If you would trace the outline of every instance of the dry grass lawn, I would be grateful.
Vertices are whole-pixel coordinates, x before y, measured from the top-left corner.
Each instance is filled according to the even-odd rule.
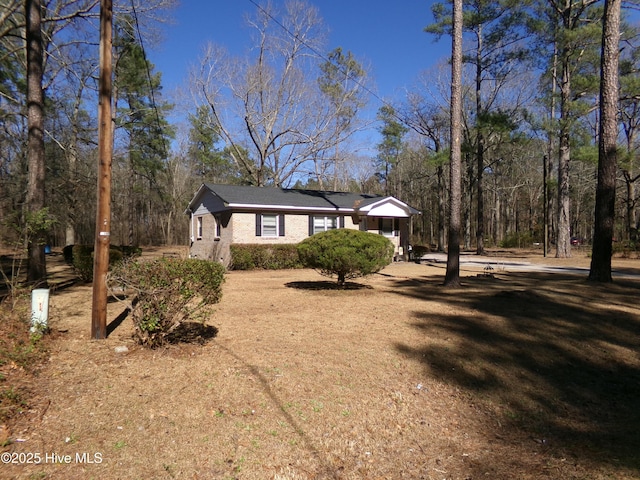
[[[133,344],[131,319],[124,319],[104,341],[90,341],[91,286],[75,285],[57,291],[52,295],[50,357],[37,376],[24,410],[8,424],[11,443],[2,450],[20,464],[0,464],[0,478],[41,479],[455,479],[640,479],[640,280],[623,279],[606,286],[588,284],[584,276],[510,272],[508,267],[495,269],[492,277],[482,276],[482,268],[463,269],[464,287],[443,289],[444,265],[398,263],[341,291],[311,270],[230,272],[223,287],[223,299],[208,323],[218,329],[216,337],[204,344],[181,344],[150,352]],[[545,263],[588,266],[588,259],[578,256],[570,260],[543,259]],[[617,260],[615,266],[640,275],[640,261]],[[109,303],[109,321],[123,313],[121,303]]]

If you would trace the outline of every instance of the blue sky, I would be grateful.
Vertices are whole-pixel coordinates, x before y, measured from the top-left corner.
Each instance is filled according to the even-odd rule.
[[[430,6],[433,0],[310,0],[318,9],[329,31],[327,52],[339,46],[345,51],[351,51],[360,60],[371,65],[370,74],[377,88],[378,95],[386,100],[402,98],[403,88],[411,86],[420,72],[430,68],[450,54],[450,40],[446,38],[436,44],[432,35],[423,32],[423,28],[432,21]],[[181,0],[181,6],[174,12],[173,24],[166,27],[164,40],[162,44],[149,52],[149,58],[162,75],[165,92],[170,92],[185,81],[189,67],[196,64],[204,46],[209,41],[223,46],[233,53],[241,53],[249,46],[250,32],[244,21],[246,13],[254,14],[256,8],[250,0]],[[381,105],[377,99],[371,98],[371,107],[375,112]],[[285,0],[273,0],[278,4]]]

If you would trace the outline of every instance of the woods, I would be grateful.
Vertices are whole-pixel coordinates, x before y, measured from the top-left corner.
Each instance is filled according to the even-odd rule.
[[[636,250],[638,223],[638,30],[629,9],[600,1],[562,2],[538,0],[525,4],[507,1],[465,1],[461,7],[460,134],[459,165],[452,149],[452,76],[449,55],[436,65],[424,65],[424,72],[400,99],[378,98],[371,68],[344,45],[330,45],[321,11],[302,0],[254,7],[247,20],[251,48],[239,54],[212,43],[204,47],[182,96],[169,97],[163,90],[162,76],[147,56],[175,7],[173,0],[156,0],[148,2],[114,2],[112,243],[124,245],[185,244],[189,237],[184,209],[194,191],[204,181],[391,194],[423,212],[412,224],[412,243],[441,251],[460,248],[481,253],[488,247],[527,247],[549,241],[550,255],[570,257],[572,246],[593,243],[594,259],[611,257],[612,249]],[[98,4],[97,0],[0,0],[0,243],[28,250],[30,281],[46,279],[44,245],[93,244],[95,228],[97,157]],[[424,18],[425,41],[452,38],[452,3],[434,3],[432,18]],[[620,8],[619,34],[610,33],[609,13]],[[374,131],[379,141],[371,142],[366,132]],[[460,170],[450,178],[450,166]],[[460,234],[447,235],[451,226]]]

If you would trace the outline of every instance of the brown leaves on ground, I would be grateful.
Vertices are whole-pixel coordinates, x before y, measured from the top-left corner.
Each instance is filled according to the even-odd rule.
[[[2,478],[37,478],[366,479],[628,479],[640,477],[640,356],[640,310],[636,304],[640,283],[628,277],[612,285],[596,287],[585,280],[587,276],[508,271],[508,267],[495,267],[492,276],[483,275],[483,267],[463,268],[463,287],[456,289],[443,288],[444,265],[395,264],[358,283],[367,288],[323,289],[321,278],[311,270],[230,272],[223,287],[223,296],[208,324],[217,330],[208,342],[184,344],[153,351],[134,345],[130,319],[125,319],[105,341],[90,341],[91,286],[73,286],[53,294],[51,323],[54,333],[51,356],[33,385],[35,411],[12,423],[10,453],[45,452],[71,456],[72,462],[2,465]],[[617,264],[631,274],[640,274],[639,262]],[[109,320],[122,313],[122,304],[109,303]],[[128,346],[126,353],[116,353],[118,346]]]

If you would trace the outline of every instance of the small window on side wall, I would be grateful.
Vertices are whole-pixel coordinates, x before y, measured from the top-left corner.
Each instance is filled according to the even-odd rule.
[[[215,216],[214,218],[215,222],[215,236],[216,238],[220,238],[221,234],[221,222],[219,217]]]
[[[200,240],[203,236],[203,217],[197,217],[196,220],[196,238]]]

